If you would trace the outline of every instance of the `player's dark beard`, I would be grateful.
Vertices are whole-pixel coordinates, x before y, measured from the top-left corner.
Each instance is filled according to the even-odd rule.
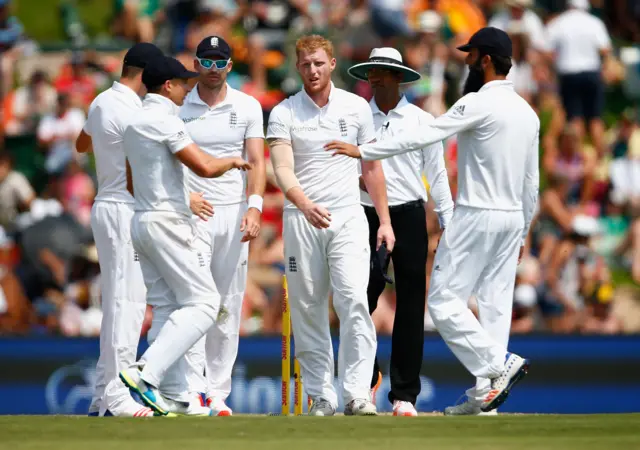
[[[463,88],[463,95],[473,92],[478,92],[484,84],[484,71],[480,63],[480,59],[479,57],[475,64],[469,65],[469,73]]]

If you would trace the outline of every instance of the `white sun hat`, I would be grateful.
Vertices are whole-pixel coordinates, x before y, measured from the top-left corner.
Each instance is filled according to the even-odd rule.
[[[367,81],[367,72],[373,67],[384,68],[399,72],[403,74],[402,84],[414,82],[420,79],[421,75],[416,71],[404,65],[400,52],[393,48],[385,47],[383,48],[374,48],[371,53],[368,61],[353,66],[348,69],[348,73],[353,77],[357,79]]]

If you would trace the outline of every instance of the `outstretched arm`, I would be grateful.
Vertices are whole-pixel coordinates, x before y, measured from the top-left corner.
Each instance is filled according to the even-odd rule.
[[[473,94],[469,94],[461,99],[446,113],[436,119],[428,125],[406,133],[399,137],[362,145],[358,147],[336,141],[331,142],[324,147],[329,151],[336,153],[365,160],[378,160],[413,151],[419,150],[441,141],[455,134],[471,129],[484,120],[488,114],[486,109],[475,105]]]

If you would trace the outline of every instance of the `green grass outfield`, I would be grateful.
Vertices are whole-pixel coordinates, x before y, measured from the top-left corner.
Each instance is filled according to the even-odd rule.
[[[107,449],[120,450],[162,449],[181,450],[218,449],[222,450],[245,449],[337,449],[355,450],[366,449],[429,449],[438,450],[459,449],[486,450],[507,449],[583,450],[596,449],[640,449],[640,414],[615,415],[507,415],[492,417],[461,417],[423,416],[417,418],[373,417],[348,417],[340,416],[328,418],[292,417],[240,416],[217,418],[164,418],[130,419],[48,416],[0,416],[0,449],[22,450],[31,449],[99,450]]]

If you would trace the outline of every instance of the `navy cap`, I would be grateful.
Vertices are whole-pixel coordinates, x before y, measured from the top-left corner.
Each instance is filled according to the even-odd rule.
[[[458,47],[458,50],[465,52],[469,52],[471,49],[475,48],[486,54],[512,58],[512,42],[507,33],[499,29],[492,27],[485,27],[476,32],[470,39],[468,43],[465,45]]]
[[[197,77],[199,74],[196,72],[190,71],[181,63],[177,59],[163,55],[148,62],[142,74],[142,81],[145,86],[148,89],[158,86],[171,79],[188,79]]]
[[[202,40],[197,47],[196,52],[196,56],[199,58],[206,58],[211,59],[215,58],[226,59],[231,59],[231,48],[227,42],[222,37],[216,36],[209,36]]]
[[[149,43],[138,43],[131,47],[126,54],[123,61],[123,65],[128,66],[142,68],[144,69],[147,63],[152,59],[163,56],[163,52],[153,44]]]

